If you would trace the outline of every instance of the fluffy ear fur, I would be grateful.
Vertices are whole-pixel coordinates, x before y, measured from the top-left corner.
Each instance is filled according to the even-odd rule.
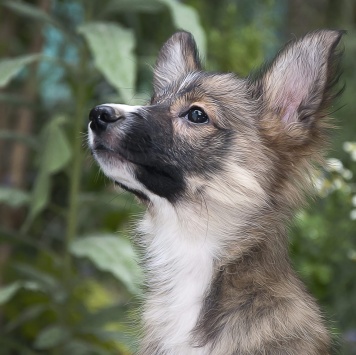
[[[190,33],[182,31],[174,34],[170,38],[163,46],[160,51],[156,63],[154,71],[154,79],[153,81],[155,93],[163,90],[163,89],[190,72],[201,70],[201,65],[198,52],[194,38]]]
[[[335,49],[342,35],[343,31],[323,30],[310,33],[298,40],[290,42],[276,57],[259,78],[252,83],[252,91],[262,100],[263,112],[261,120],[262,126],[269,135],[275,138],[283,136],[288,139],[288,143],[293,145],[305,143],[311,132],[312,127],[318,125],[319,118],[325,116],[325,112],[335,95],[332,90],[339,77],[337,72],[339,60],[339,54]]]

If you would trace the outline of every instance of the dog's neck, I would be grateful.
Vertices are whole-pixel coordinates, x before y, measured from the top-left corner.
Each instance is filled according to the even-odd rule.
[[[192,354],[191,333],[197,323],[205,296],[213,277],[213,257],[214,253],[213,247],[204,235],[197,235],[193,232],[196,230],[193,219],[182,224],[172,206],[165,205],[160,211],[158,215],[148,213],[140,226],[140,230],[144,235],[143,240],[145,255],[145,271],[148,289],[143,317],[145,337],[143,354],[157,354],[161,351],[166,351],[170,354]],[[200,354],[201,349],[193,353]]]
[[[233,263],[243,255],[251,245],[250,235],[246,235],[249,228],[246,224],[241,225],[237,234],[245,234],[244,240],[240,240],[240,245],[231,244],[231,248],[225,248],[220,235],[212,235],[208,233],[209,220],[202,210],[200,215],[188,215],[182,216],[180,211],[168,203],[148,212],[146,216],[140,224],[141,240],[145,255],[145,272],[148,290],[143,314],[144,334],[142,354],[207,354],[207,347],[198,347],[198,340],[193,337],[193,333],[201,321],[205,321],[202,317],[202,312],[206,305],[211,286],[214,281],[229,262]],[[234,270],[237,279],[239,270]],[[274,252],[278,249],[275,245]]]

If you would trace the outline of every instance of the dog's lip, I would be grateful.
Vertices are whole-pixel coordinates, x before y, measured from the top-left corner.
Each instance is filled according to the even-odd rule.
[[[100,143],[92,150],[95,152],[102,152],[108,154],[112,154],[116,158],[122,162],[123,162],[135,165],[135,166],[140,167],[157,170],[156,166],[153,163],[149,164],[145,163],[131,159],[128,155],[123,152],[122,149],[118,150],[118,149],[114,150],[106,146],[105,144]],[[174,177],[169,174],[160,170],[159,169],[160,174],[164,175],[172,179]]]
[[[141,165],[140,163],[136,162],[128,157],[123,151],[123,149],[114,149],[109,147],[105,144],[101,142],[96,142],[92,148],[92,151],[95,152],[101,153],[101,152],[114,155],[114,156],[118,157],[122,160],[124,160],[133,164],[137,165]]]
[[[102,153],[105,154],[109,154],[120,160],[120,161],[130,163],[139,166],[145,166],[145,164],[143,164],[134,160],[129,158],[127,154],[124,153],[122,149],[115,149],[115,150],[100,142],[101,143],[96,143],[92,149],[92,152],[100,154]]]
[[[110,148],[105,145],[106,144],[101,143],[97,143],[93,146],[92,150],[95,151],[101,151],[114,152],[113,149]]]
[[[128,163],[130,161],[118,151],[111,148],[104,144],[100,142],[95,144],[94,145],[91,150],[92,150],[92,153],[96,155],[108,155],[113,156],[119,161]]]

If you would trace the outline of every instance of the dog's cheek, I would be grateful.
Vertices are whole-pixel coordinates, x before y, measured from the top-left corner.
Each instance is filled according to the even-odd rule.
[[[132,128],[126,136],[125,143],[136,163],[135,170],[135,178],[146,187],[149,191],[158,196],[165,198],[171,202],[175,201],[184,194],[185,189],[184,174],[185,169],[182,165],[177,163],[177,157],[173,152],[173,133],[171,120],[167,118],[167,113],[158,111],[151,115],[151,120],[141,121]]]
[[[193,127],[187,132],[181,133],[174,138],[174,150],[173,154],[178,165],[184,169],[187,175],[192,175],[191,174],[207,178],[212,175],[219,175],[222,168],[223,162],[228,161],[233,147],[233,138],[235,134],[232,130],[222,130],[207,126],[207,127],[201,126],[203,127]]]
[[[167,165],[163,166],[158,164],[155,166],[137,166],[135,170],[135,175],[136,179],[144,185],[149,190],[156,195],[165,198],[172,203],[178,200],[180,196],[184,194],[186,187],[183,171],[172,166]]]

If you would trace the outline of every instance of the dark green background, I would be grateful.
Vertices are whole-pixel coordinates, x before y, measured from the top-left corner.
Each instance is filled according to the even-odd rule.
[[[137,326],[135,312],[140,296],[136,282],[140,277],[128,239],[132,223],[142,211],[132,196],[117,190],[99,171],[86,147],[87,114],[92,106],[106,102],[144,103],[151,95],[151,69],[160,46],[176,29],[183,28],[201,36],[200,44],[205,40],[207,50],[203,55],[207,69],[217,71],[232,71],[244,76],[274,54],[286,41],[318,28],[339,28],[348,30],[343,42],[345,51],[342,81],[346,86],[344,94],[332,109],[337,127],[330,155],[334,162],[333,167],[320,169],[318,177],[318,196],[297,217],[290,229],[291,251],[295,267],[321,305],[335,337],[335,353],[356,354],[356,211],[355,185],[356,163],[356,122],[355,118],[356,94],[356,2],[352,0],[263,0],[226,0],[218,1],[190,0],[179,2],[167,0],[53,0],[34,1],[0,1],[0,81],[4,84],[0,94],[0,354],[130,354],[136,348],[136,337],[131,328]],[[111,43],[97,36],[99,22],[127,32]],[[110,82],[112,58],[120,79],[129,73],[128,82]],[[38,57],[23,57],[38,52]]]

